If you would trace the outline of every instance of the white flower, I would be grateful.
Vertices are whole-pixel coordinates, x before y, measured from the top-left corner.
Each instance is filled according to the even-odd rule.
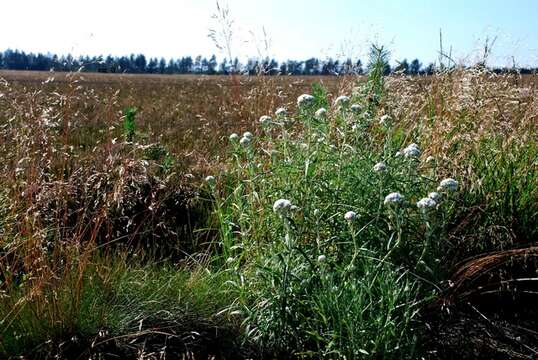
[[[315,112],[315,116],[317,119],[321,119],[325,117],[326,116],[327,110],[324,108],[320,108]]]
[[[451,178],[447,178],[447,179],[442,180],[439,187],[438,186],[438,191],[456,191],[458,188],[458,182],[455,180]]]
[[[259,121],[262,126],[266,126],[269,125],[272,120],[272,118],[271,117],[267,115],[264,115],[260,117]]]
[[[334,105],[337,107],[346,107],[349,103],[350,100],[348,96],[343,95],[338,97],[337,97],[334,102]]]
[[[320,211],[319,209],[315,209],[313,212],[313,214],[316,218],[317,217],[320,215]]]
[[[399,157],[403,155],[402,151],[397,151],[395,155],[397,157]]]
[[[426,163],[435,163],[435,158],[432,156],[428,156],[426,159]]]
[[[358,104],[352,104],[350,108],[353,112],[357,113],[361,111],[361,106]]]
[[[417,204],[416,204],[418,208],[425,211],[433,208],[437,205],[436,201],[435,201],[429,197],[426,197],[417,202]]]
[[[344,219],[348,221],[352,221],[356,219],[357,215],[354,211],[349,211],[345,213],[344,218]]]
[[[286,116],[287,114],[287,109],[283,107],[279,107],[275,112],[275,115],[278,116]]]
[[[383,162],[378,162],[378,163],[374,165],[373,170],[376,172],[383,172],[387,171],[387,167],[385,163]]]
[[[440,193],[436,192],[430,192],[428,195],[429,198],[437,202],[439,202],[441,200],[442,196]]]
[[[418,145],[414,143],[412,143],[402,150],[405,157],[411,157],[416,158],[420,156],[421,152],[421,151]]]
[[[288,211],[292,206],[291,202],[289,200],[285,199],[278,199],[278,200],[274,202],[273,209],[274,212],[277,213],[284,213]]]
[[[228,257],[226,261],[229,265],[230,264],[234,262],[236,260],[232,257]]]
[[[399,193],[398,192],[394,192],[389,194],[385,197],[384,202],[385,205],[398,204],[402,202],[403,202],[404,197]]]
[[[314,100],[314,98],[312,95],[308,94],[301,94],[297,99],[297,105],[300,107],[307,106],[311,104]]]
[[[319,255],[317,261],[320,263],[324,263],[326,260],[326,256],[324,255]]]
[[[250,132],[248,131],[244,133],[243,136],[244,138],[248,138],[250,141],[253,137],[253,134]]]
[[[239,141],[239,135],[235,133],[233,133],[229,136],[229,139],[231,142],[235,142]]]
[[[390,121],[391,119],[389,115],[385,114],[380,117],[379,124],[383,126],[388,126],[390,125]]]
[[[243,136],[240,141],[240,145],[244,147],[248,147],[249,146],[251,142],[251,138]]]
[[[304,143],[300,143],[299,145],[301,149],[306,150],[308,149],[308,144]]]
[[[205,178],[205,182],[206,182],[211,186],[213,186],[216,182],[215,177],[210,175]]]

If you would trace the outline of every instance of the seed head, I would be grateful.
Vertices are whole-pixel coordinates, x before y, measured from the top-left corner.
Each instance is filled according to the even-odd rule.
[[[235,143],[235,142],[239,141],[239,135],[236,133],[232,133],[229,137],[229,139],[230,141]]]
[[[205,178],[205,182],[209,184],[211,186],[215,185],[216,181],[215,177],[210,175]]]
[[[287,114],[287,109],[283,107],[279,107],[275,112],[275,115],[278,116],[286,116]]]
[[[350,100],[348,96],[343,95],[338,97],[337,97],[334,102],[334,105],[339,108],[343,108],[348,106]]]

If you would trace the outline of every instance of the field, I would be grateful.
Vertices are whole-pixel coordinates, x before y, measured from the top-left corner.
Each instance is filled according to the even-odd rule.
[[[464,359],[535,359],[538,353],[538,315],[535,307],[538,291],[538,96],[536,76],[497,75],[480,68],[447,70],[428,77],[384,76],[375,68],[367,77],[199,76],[118,75],[75,73],[0,72],[0,247],[0,358],[170,358],[203,359],[207,358]]]

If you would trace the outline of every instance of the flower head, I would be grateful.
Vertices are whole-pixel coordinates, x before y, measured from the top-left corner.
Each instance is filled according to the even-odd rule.
[[[458,182],[455,180],[451,178],[447,178],[447,179],[442,180],[439,187],[438,186],[438,191],[456,191],[458,188]]]
[[[402,202],[403,202],[404,198],[401,194],[397,192],[394,192],[387,195],[384,200],[384,204],[387,205],[396,205]]]
[[[377,162],[379,163],[375,164],[373,168],[374,172],[385,172],[387,171],[387,167],[385,163],[383,162]]]
[[[426,159],[426,163],[435,163],[435,158],[432,156],[428,156]]]
[[[379,124],[386,127],[390,125],[390,123],[391,117],[389,115],[385,114],[380,117]]]
[[[350,108],[354,113],[359,113],[361,110],[362,109],[360,105],[358,104],[352,104]]]
[[[275,115],[278,116],[286,116],[287,114],[287,109],[283,107],[279,107],[275,112]]]
[[[274,202],[273,209],[274,212],[280,214],[285,214],[292,206],[291,202],[289,200],[285,199],[279,199]]]
[[[253,137],[253,134],[250,132],[248,131],[244,133],[243,136],[244,138],[248,138],[250,141]]]
[[[404,148],[403,151],[403,155],[408,158],[410,157],[412,158],[416,158],[420,156],[421,152],[421,151],[418,145],[414,143],[413,143]]]
[[[318,262],[320,263],[324,263],[326,260],[326,256],[324,255],[319,255],[317,259]]]
[[[243,136],[240,140],[240,145],[244,147],[248,147],[249,146],[251,142],[251,138],[249,137],[247,137]]]
[[[272,118],[271,117],[267,115],[264,115],[260,117],[259,121],[262,126],[266,126],[270,124],[272,120]]]
[[[439,202],[441,200],[442,196],[439,192],[430,192],[428,195],[428,197],[436,202]]]
[[[239,141],[239,135],[237,133],[233,133],[229,136],[229,139],[231,142],[235,142]]]
[[[314,96],[313,96],[309,94],[301,94],[297,99],[297,105],[300,107],[302,107],[310,105],[314,100],[315,99]]]
[[[422,198],[422,199],[416,203],[417,207],[422,210],[425,211],[429,210],[433,208],[437,205],[436,201],[430,198],[431,197]]]
[[[327,110],[324,108],[320,108],[315,112],[315,116],[317,119],[321,119],[325,117],[326,116]]]
[[[205,178],[205,182],[209,184],[211,186],[213,186],[216,182],[215,177],[210,175]]]
[[[349,211],[345,213],[344,218],[346,220],[351,222],[352,221],[356,219],[357,215],[354,211]]]
[[[346,107],[349,103],[350,100],[348,96],[343,95],[338,97],[337,97],[334,102],[334,105],[337,107],[341,108]]]

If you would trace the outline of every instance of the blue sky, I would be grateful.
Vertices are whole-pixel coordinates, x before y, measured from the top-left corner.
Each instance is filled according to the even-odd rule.
[[[282,60],[290,58],[303,59],[310,57],[364,57],[369,43],[373,41],[385,44],[391,51],[393,60],[418,58],[425,63],[435,61],[439,47],[439,29],[443,30],[443,39],[446,50],[452,47],[454,59],[472,63],[478,56],[486,38],[497,38],[490,62],[499,65],[511,64],[512,58],[520,65],[538,65],[538,1],[528,0],[511,1],[489,0],[449,0],[437,1],[415,0],[402,1],[392,0],[375,1],[343,0],[318,1],[298,0],[221,0],[222,4],[228,4],[234,23],[233,54],[241,58],[258,55],[267,55]],[[24,1],[6,1],[0,9],[0,49],[15,48],[31,51],[98,55],[140,53],[150,56],[175,57],[200,54],[208,56],[219,51],[208,37],[209,29],[219,27],[211,17],[216,11],[215,0],[133,0],[129,1],[96,0],[92,1],[70,0],[28,0]],[[264,39],[268,39],[269,47],[265,46]]]

